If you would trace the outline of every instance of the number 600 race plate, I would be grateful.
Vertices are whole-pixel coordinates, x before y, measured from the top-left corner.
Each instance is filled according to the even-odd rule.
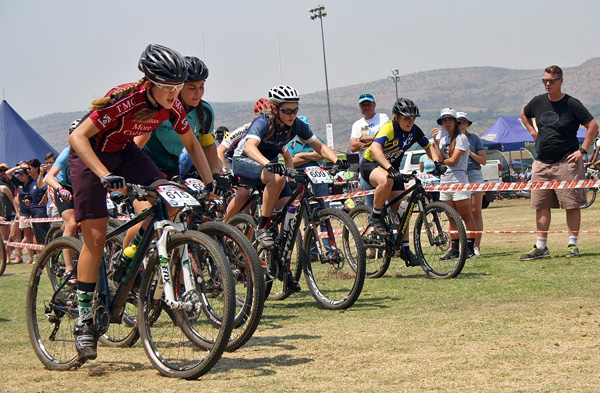
[[[328,183],[333,183],[333,180],[327,171],[323,168],[314,166],[315,167],[308,167],[304,169],[305,173],[306,173],[309,179],[313,184]]]
[[[191,195],[185,191],[177,187],[170,185],[164,185],[158,187],[158,192],[161,197],[166,200],[169,205],[173,207],[177,207],[194,206],[199,205],[199,202]]]

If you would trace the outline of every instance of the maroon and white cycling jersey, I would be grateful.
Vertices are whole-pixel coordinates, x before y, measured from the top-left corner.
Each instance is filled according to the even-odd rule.
[[[151,133],[159,124],[166,120],[170,121],[175,131],[179,134],[184,134],[191,130],[187,118],[184,108],[179,100],[175,100],[174,106],[170,109],[160,109],[149,121],[143,122],[134,120],[134,114],[138,111],[144,109],[155,109],[147,99],[145,84],[127,93],[104,108],[100,110],[93,111],[89,116],[95,125],[100,131],[89,140],[95,151],[108,152],[114,152],[123,150],[127,144],[132,142],[135,136]],[[107,93],[107,97],[113,92],[131,84],[124,84],[116,87]]]

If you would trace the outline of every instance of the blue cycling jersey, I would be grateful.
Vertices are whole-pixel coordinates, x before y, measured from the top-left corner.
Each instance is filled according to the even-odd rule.
[[[259,141],[258,149],[264,157],[271,161],[275,159],[279,154],[287,151],[286,144],[296,136],[298,136],[310,143],[316,139],[316,137],[305,123],[296,118],[291,127],[287,126],[280,126],[275,120],[275,131],[268,139],[264,139],[269,130],[269,118],[267,114],[261,114],[255,118],[250,126],[246,135],[239,144],[235,151],[234,156],[247,156],[245,152],[245,145],[249,139],[254,139]]]
[[[70,150],[70,147],[66,147],[59,155],[53,164],[62,170],[55,176],[57,181],[64,186],[71,186],[69,165],[68,158]]]

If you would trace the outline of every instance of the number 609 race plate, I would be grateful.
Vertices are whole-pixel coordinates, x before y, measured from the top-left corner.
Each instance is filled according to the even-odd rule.
[[[308,167],[304,169],[305,173],[306,173],[310,181],[314,184],[329,183],[333,183],[333,180],[328,172],[324,168],[313,166],[315,167]]]

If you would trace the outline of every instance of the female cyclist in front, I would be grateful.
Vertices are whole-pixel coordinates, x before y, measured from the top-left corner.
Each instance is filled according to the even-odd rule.
[[[439,142],[439,146],[443,156],[442,163],[447,166],[447,170],[440,178],[440,185],[447,184],[469,184],[467,173],[469,142],[467,136],[461,133],[459,129],[458,122],[455,109],[450,108],[446,108],[442,110],[437,122],[446,132],[441,138]],[[448,204],[457,211],[465,223],[467,231],[474,231],[475,227],[471,207],[471,196],[469,191],[447,192],[440,192],[440,200]],[[440,257],[441,260],[457,259],[459,255],[459,239],[452,239],[452,246],[444,256]],[[467,239],[468,249],[467,259],[474,257],[474,235],[469,234]]]
[[[76,347],[79,354],[88,359],[95,359],[97,340],[92,312],[92,303],[98,271],[104,247],[107,223],[106,189],[123,189],[127,182],[148,185],[157,185],[166,182],[162,173],[150,159],[132,142],[135,136],[150,133],[163,121],[170,120],[187,149],[198,154],[192,154],[192,158],[201,158],[195,164],[205,179],[211,179],[211,172],[198,141],[194,136],[187,121],[185,110],[177,97],[187,77],[187,64],[183,56],[170,48],[150,43],[140,57],[138,67],[145,75],[139,82],[119,86],[108,93],[106,97],[93,101],[90,112],[69,137],[71,148],[69,156],[76,221],[81,222],[83,246],[78,263],[77,283],[79,303],[79,318],[74,329]],[[207,182],[207,190],[212,192],[213,182]]]
[[[366,180],[375,188],[373,208],[373,212],[368,221],[379,236],[386,236],[389,232],[384,223],[381,216],[381,211],[387,199],[394,199],[405,190],[405,186],[401,179],[399,168],[404,152],[410,148],[415,142],[424,148],[429,156],[435,161],[441,160],[441,156],[436,146],[432,145],[421,129],[415,125],[416,117],[420,117],[419,109],[411,99],[399,98],[395,103],[392,110],[393,114],[393,119],[384,124],[377,133],[371,145],[367,149],[360,164],[361,177]],[[417,266],[421,265],[416,256],[409,250],[409,232],[407,231],[402,239],[400,256],[410,266]],[[392,210],[396,215],[401,201],[391,206]]]
[[[233,175],[240,177],[243,184],[256,185],[265,185],[261,210],[256,238],[263,247],[271,249],[274,245],[273,236],[268,230],[272,213],[282,191],[286,185],[285,168],[294,168],[293,160],[286,147],[287,143],[296,136],[305,140],[322,156],[330,160],[342,170],[346,170],[349,166],[347,161],[339,159],[334,152],[316,137],[305,123],[297,119],[299,96],[295,88],[285,85],[278,85],[269,90],[268,98],[271,108],[255,118],[250,126],[246,135],[239,144],[235,151],[233,159]],[[245,201],[241,196],[236,196],[228,205],[227,218],[237,214]],[[288,287],[297,292],[300,287],[289,271],[288,274]],[[278,155],[283,154],[285,165],[278,163]]]

